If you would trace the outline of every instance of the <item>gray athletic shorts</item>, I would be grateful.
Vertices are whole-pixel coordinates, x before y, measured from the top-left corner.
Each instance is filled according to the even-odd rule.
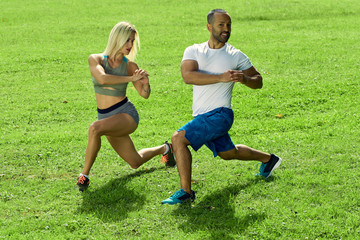
[[[98,120],[104,119],[116,114],[122,113],[126,113],[130,115],[135,121],[138,125],[139,123],[139,116],[137,111],[135,107],[131,101],[126,98],[125,99],[118,103],[108,108],[104,109],[97,109],[98,113]]]

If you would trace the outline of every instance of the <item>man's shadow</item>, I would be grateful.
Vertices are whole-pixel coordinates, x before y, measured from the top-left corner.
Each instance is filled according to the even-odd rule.
[[[106,222],[113,222],[125,219],[128,217],[128,213],[132,211],[137,211],[143,207],[146,199],[145,194],[139,194],[140,191],[136,191],[132,188],[127,188],[127,183],[136,177],[154,172],[157,168],[150,168],[152,169],[143,170],[124,176],[120,178],[114,179],[103,186],[97,189],[92,189],[90,187],[87,191],[83,192],[83,201],[81,206],[77,210],[77,212],[82,213],[91,213],[96,215],[100,219]]]
[[[196,232],[207,239],[235,239],[249,227],[252,223],[261,221],[266,218],[266,215],[262,213],[249,213],[241,217],[237,217],[235,214],[235,208],[242,207],[233,202],[234,197],[239,194],[245,189],[251,185],[264,183],[264,181],[260,179],[253,179],[247,183],[232,185],[211,194],[207,196],[199,202],[195,202],[194,204],[184,204],[179,206],[173,213],[174,215],[186,220],[178,227],[189,234]]]

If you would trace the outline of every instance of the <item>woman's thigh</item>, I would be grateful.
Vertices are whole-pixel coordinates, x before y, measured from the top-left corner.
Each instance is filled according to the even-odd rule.
[[[104,119],[99,120],[94,123],[96,125],[95,127],[100,134],[100,135],[104,135],[114,137],[120,137],[128,135],[134,132],[136,129],[138,125],[130,115],[125,113],[120,113]]]

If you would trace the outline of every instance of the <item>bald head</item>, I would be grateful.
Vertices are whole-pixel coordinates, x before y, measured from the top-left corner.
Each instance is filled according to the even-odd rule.
[[[218,13],[227,14],[227,12],[225,10],[221,9],[216,9],[212,10],[208,13],[207,18],[207,23],[209,24],[213,24],[215,19],[214,15],[216,14],[214,13]]]

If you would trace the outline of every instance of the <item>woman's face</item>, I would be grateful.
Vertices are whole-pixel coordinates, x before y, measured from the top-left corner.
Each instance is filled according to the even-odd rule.
[[[120,53],[123,53],[124,55],[128,55],[130,52],[134,44],[135,38],[135,32],[132,32],[126,42],[120,50]]]

